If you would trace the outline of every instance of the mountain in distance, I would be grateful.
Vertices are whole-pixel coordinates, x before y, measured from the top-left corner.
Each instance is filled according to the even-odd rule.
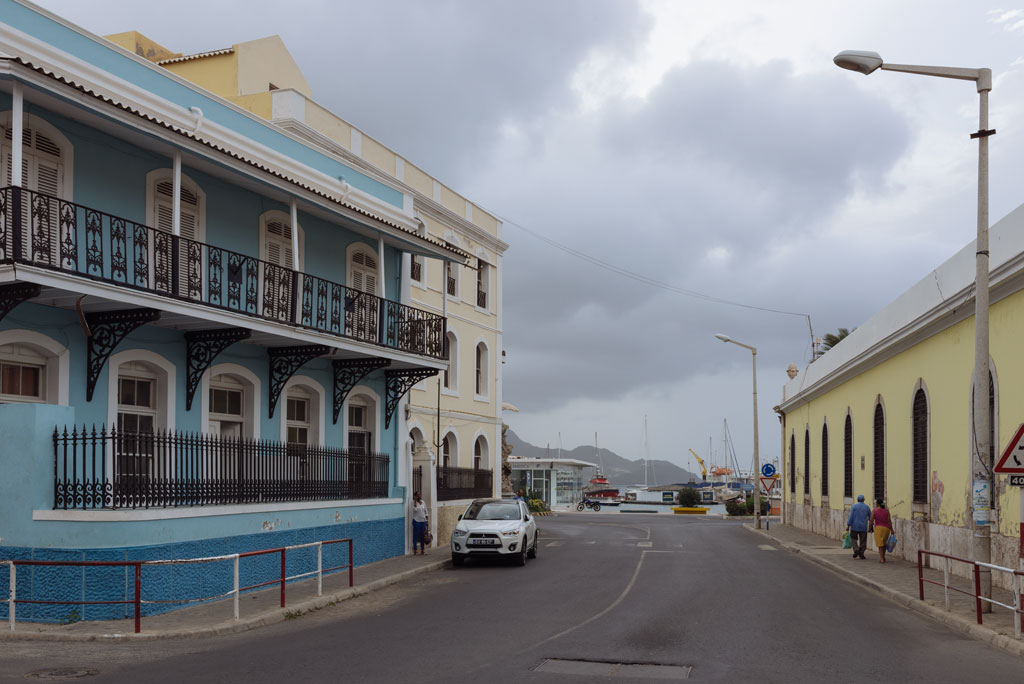
[[[600,459],[596,453],[593,444],[561,450],[561,457],[574,459],[599,464],[603,461],[605,475],[612,484],[620,488],[621,493],[625,492],[625,487],[645,483],[643,461],[626,459],[607,449],[599,448]],[[668,461],[657,459],[648,460],[647,481],[650,486],[683,483],[701,479],[688,471]],[[529,458],[558,458],[558,449],[534,446],[521,438],[510,428],[507,433],[507,438],[512,447],[512,455]],[[593,469],[584,468],[584,480],[589,480],[593,475]]]

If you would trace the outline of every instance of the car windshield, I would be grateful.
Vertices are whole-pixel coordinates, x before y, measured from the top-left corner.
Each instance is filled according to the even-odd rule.
[[[470,505],[470,506],[462,518],[468,520],[518,520],[520,510],[517,502],[477,502]]]

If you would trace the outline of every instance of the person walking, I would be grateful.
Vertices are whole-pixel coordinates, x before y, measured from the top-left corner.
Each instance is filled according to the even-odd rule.
[[[879,563],[886,563],[887,543],[893,528],[892,518],[890,513],[886,508],[882,499],[876,500],[876,508],[872,511],[871,518],[871,522],[874,533],[874,538],[879,554]]]
[[[418,554],[423,555],[425,552],[424,535],[426,531],[428,518],[426,505],[422,498],[421,492],[417,490],[413,493],[412,512],[413,538],[413,547],[414,555]]]
[[[852,506],[848,518],[847,530],[851,532],[853,555],[854,559],[865,559],[864,552],[866,548],[868,531],[872,512],[868,505],[864,503],[865,498],[863,494],[857,496],[857,503]]]

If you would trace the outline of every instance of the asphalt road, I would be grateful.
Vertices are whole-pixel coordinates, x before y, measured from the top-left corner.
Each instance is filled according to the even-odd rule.
[[[653,515],[606,515],[587,513],[542,518],[540,554],[523,568],[486,562],[428,573],[402,584],[261,630],[208,640],[120,643],[64,643],[0,642],[0,681],[25,681],[26,674],[44,668],[76,668],[96,671],[83,682],[346,682],[413,682],[417,684],[472,682],[648,682],[685,677],[694,682],[895,682],[1020,681],[1024,664],[1017,658],[960,635],[776,547],[732,522]]]

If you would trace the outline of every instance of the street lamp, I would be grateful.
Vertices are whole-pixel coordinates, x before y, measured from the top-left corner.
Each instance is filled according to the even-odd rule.
[[[990,509],[991,475],[987,461],[991,446],[991,427],[987,398],[989,394],[989,313],[988,178],[988,137],[996,132],[988,129],[988,95],[992,88],[992,74],[989,68],[980,69],[909,65],[886,64],[877,53],[862,51],[844,51],[835,56],[834,63],[842,68],[869,74],[878,69],[945,78],[974,81],[980,98],[979,130],[969,136],[979,141],[976,259],[976,296],[973,419],[974,430],[973,451],[971,455],[971,469],[973,477],[973,504],[971,554],[973,560],[988,563],[991,558],[989,517]],[[991,597],[991,571],[982,565],[981,571],[982,595]],[[984,612],[991,612],[991,603],[984,602]]]
[[[755,521],[757,529],[761,529],[761,518],[760,493],[756,481],[760,471],[759,455],[757,403],[756,358],[757,348],[737,341],[724,334],[716,334],[715,337],[723,342],[731,343],[750,350],[752,354],[753,370],[753,430],[754,476],[755,480],[754,493]]]

